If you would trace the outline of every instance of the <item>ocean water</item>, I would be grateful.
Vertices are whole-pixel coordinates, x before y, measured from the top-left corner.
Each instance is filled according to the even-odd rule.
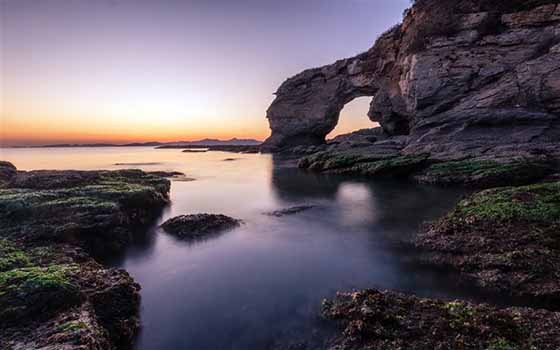
[[[414,251],[398,244],[413,237],[423,223],[441,216],[455,204],[464,192],[460,190],[416,185],[409,183],[307,173],[296,168],[294,162],[267,155],[214,152],[200,153],[183,153],[179,150],[159,150],[146,147],[124,148],[64,148],[0,149],[0,159],[11,161],[20,169],[109,169],[138,168],[150,171],[161,170],[181,171],[196,181],[173,181],[171,193],[172,202],[157,223],[177,215],[192,213],[218,213],[232,216],[245,222],[239,228],[197,241],[181,241],[161,231],[156,223],[123,254],[108,260],[110,265],[127,269],[142,286],[141,329],[135,344],[136,350],[173,349],[211,350],[225,349],[304,349],[303,344],[319,344],[331,330],[332,324],[320,318],[321,299],[334,297],[336,292],[362,288],[390,289],[443,298],[470,297],[473,292],[457,287],[454,276],[417,265]],[[265,212],[309,204],[314,208],[292,215],[274,218]]]

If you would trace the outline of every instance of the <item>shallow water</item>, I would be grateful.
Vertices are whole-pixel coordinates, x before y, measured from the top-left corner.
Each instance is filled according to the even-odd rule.
[[[205,212],[226,214],[243,220],[244,224],[238,229],[195,242],[179,241],[154,227],[122,256],[111,261],[111,265],[126,268],[142,286],[142,330],[135,345],[136,350],[169,349],[269,349],[321,337],[326,325],[318,318],[322,298],[335,296],[336,291],[372,287],[405,291],[428,296],[451,297],[469,297],[471,292],[455,288],[454,279],[440,272],[416,268],[411,251],[398,248],[397,242],[410,239],[424,221],[435,219],[454,205],[462,191],[387,181],[368,181],[364,179],[309,174],[299,170],[290,161],[274,159],[270,155],[236,154],[217,152],[195,153],[139,147],[135,148],[90,148],[0,149],[0,158],[13,162],[20,169],[119,169],[132,167],[147,170],[177,170],[197,180],[190,182],[172,182],[171,207],[166,209],[159,222],[180,214]],[[293,215],[280,217],[268,216],[262,213],[300,205],[312,205],[316,207]],[[237,158],[233,161],[223,161],[227,158]]]

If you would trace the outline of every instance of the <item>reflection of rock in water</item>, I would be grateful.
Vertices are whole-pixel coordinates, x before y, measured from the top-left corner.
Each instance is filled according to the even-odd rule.
[[[464,193],[464,189],[459,189],[440,188],[432,186],[414,184],[403,181],[378,181],[368,181],[366,185],[369,189],[371,194],[371,200],[375,202],[372,206],[376,210],[375,217],[376,215],[375,226],[382,226],[384,233],[388,235],[400,234],[394,239],[408,239],[412,235],[416,233],[418,229],[424,222],[430,218],[441,216],[455,204]]]
[[[335,199],[342,178],[338,176],[325,175],[310,173],[298,169],[294,162],[282,158],[277,156],[273,156],[273,164],[271,180],[272,187],[277,197],[282,200],[288,202],[295,202],[311,198],[316,199]]]

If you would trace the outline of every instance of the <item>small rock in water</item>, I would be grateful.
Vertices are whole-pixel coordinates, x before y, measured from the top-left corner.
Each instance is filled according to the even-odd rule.
[[[153,172],[148,172],[148,174],[161,177],[168,178],[181,176],[185,176],[185,174],[181,172],[175,171],[151,171]]]
[[[313,205],[302,205],[300,206],[296,206],[288,208],[262,213],[265,215],[279,217],[290,215],[292,215],[311,209],[317,207]]]
[[[237,227],[241,224],[241,220],[236,219],[220,214],[192,214],[190,215],[183,215],[172,218],[163,223],[161,226],[163,230],[180,238],[199,238],[210,234],[217,233]]]

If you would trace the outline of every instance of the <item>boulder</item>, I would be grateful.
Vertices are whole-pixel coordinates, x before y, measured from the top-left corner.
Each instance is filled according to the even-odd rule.
[[[241,221],[221,214],[192,214],[190,215],[183,215],[172,218],[164,222],[161,227],[164,231],[182,239],[195,239],[218,233],[238,227],[241,223]]]

